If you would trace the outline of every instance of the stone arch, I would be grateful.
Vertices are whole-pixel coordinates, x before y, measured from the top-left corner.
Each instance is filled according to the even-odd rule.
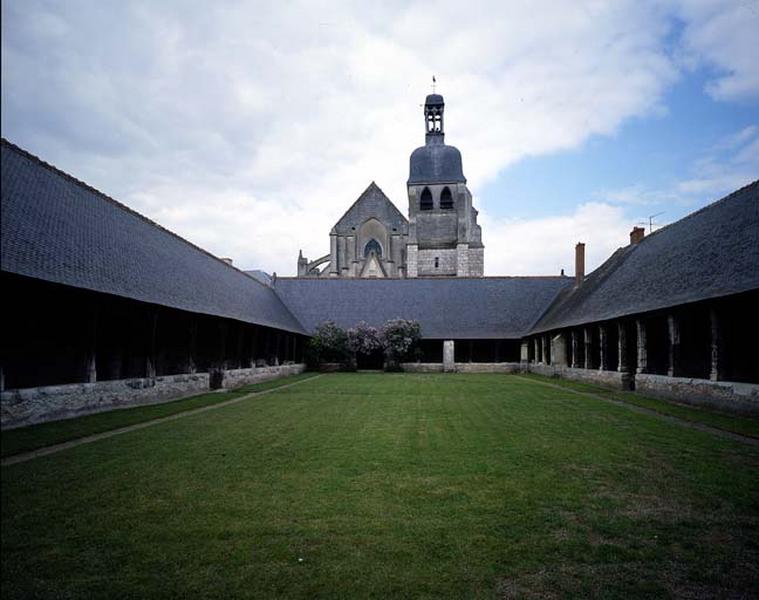
[[[442,191],[440,197],[440,208],[444,210],[449,210],[454,208],[453,196],[449,187],[445,186]]]
[[[358,246],[356,249],[358,257],[364,259],[368,254],[366,252],[367,246],[372,240],[380,247],[380,253],[375,253],[377,258],[390,257],[390,249],[388,243],[388,235],[387,228],[382,222],[372,216],[359,227],[358,236]]]
[[[425,187],[421,193],[420,202],[420,210],[424,211],[433,209],[433,201],[432,194],[429,188]]]
[[[369,256],[373,251],[376,257],[381,258],[383,254],[382,247],[380,243],[376,239],[372,238],[364,245],[364,256],[365,258]]]

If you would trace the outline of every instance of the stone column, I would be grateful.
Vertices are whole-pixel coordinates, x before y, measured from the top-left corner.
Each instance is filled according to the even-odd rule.
[[[281,363],[280,359],[281,353],[281,346],[282,336],[281,332],[277,329],[275,338],[276,342],[275,361],[275,366],[279,366]]]
[[[529,361],[528,341],[522,341],[520,348],[520,362],[525,363]]]
[[[453,340],[445,340],[443,343],[443,368],[444,372],[455,372],[455,348]]]
[[[86,320],[85,341],[86,345],[84,361],[83,380],[86,383],[95,383],[97,380],[97,363],[96,365],[98,308],[96,303],[92,302],[88,309],[88,313]]]
[[[347,250],[346,237],[340,237],[339,240],[338,265],[338,270],[342,276],[348,276],[349,263],[347,260]]]
[[[715,307],[710,307],[710,314],[711,350],[711,358],[710,379],[713,381],[725,380],[725,362],[724,358],[725,350],[724,336],[722,319],[720,313]]]
[[[537,364],[539,361],[538,343],[538,339],[537,338],[533,338],[532,342],[533,346],[533,362]]]
[[[617,323],[618,335],[618,372],[625,373],[629,372],[629,368],[626,351],[627,345],[626,328],[624,322],[621,321]]]
[[[678,316],[671,314],[667,316],[668,332],[668,376],[675,377],[681,375],[680,352],[680,325]]]
[[[545,365],[550,365],[553,361],[552,349],[551,344],[551,338],[549,334],[543,335],[543,356]]]
[[[571,330],[571,341],[572,355],[571,368],[578,368],[580,363],[578,355],[579,349],[579,336],[577,330]]]
[[[146,368],[146,377],[152,379],[156,377],[156,339],[158,320],[158,312],[154,309],[149,309],[147,319],[147,345]]]
[[[338,276],[339,272],[337,245],[337,234],[333,232],[330,235],[330,257],[329,276],[334,277]]]
[[[592,332],[589,326],[584,329],[584,369],[590,369],[592,364]]]
[[[195,318],[191,317],[188,334],[188,351],[186,372],[191,374],[196,372],[196,364],[195,360],[197,343],[197,323]]]
[[[551,363],[560,366],[567,366],[567,362],[566,343],[565,334],[560,333],[553,337],[551,348]]]
[[[608,337],[607,325],[599,325],[599,343],[600,357],[599,370],[608,371],[609,368]]]
[[[357,275],[356,270],[357,261],[356,260],[356,236],[347,236],[347,240],[346,244],[347,248],[347,255],[345,258],[345,267],[347,267],[347,275],[350,277],[354,277]]]
[[[637,339],[637,365],[636,372],[640,374],[648,372],[647,357],[647,335],[646,324],[643,319],[636,319]]]

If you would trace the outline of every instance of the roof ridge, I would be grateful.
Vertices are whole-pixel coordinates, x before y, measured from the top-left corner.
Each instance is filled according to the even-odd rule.
[[[529,280],[571,280],[571,277],[564,275],[505,275],[483,276],[446,276],[425,275],[414,277],[393,277],[373,278],[351,277],[309,277],[287,276],[277,276],[277,281],[284,280],[332,281],[378,281],[395,280],[406,281],[425,280],[448,281],[485,280],[510,279]]]
[[[249,276],[242,270],[172,231],[103,192],[35,155],[11,142],[4,137],[0,137],[1,143],[13,151],[35,162],[41,166],[85,189],[89,190],[118,208],[135,216],[153,226],[165,232],[184,243],[230,268],[254,280],[260,285],[267,287],[263,283]]]
[[[692,218],[707,210],[711,209],[717,205],[728,201],[734,196],[744,193],[748,188],[755,187],[759,187],[759,178],[743,186],[723,197],[713,201],[706,205],[672,222],[665,225],[643,237],[643,238],[638,244],[644,242],[651,237],[675,225],[679,224]]]

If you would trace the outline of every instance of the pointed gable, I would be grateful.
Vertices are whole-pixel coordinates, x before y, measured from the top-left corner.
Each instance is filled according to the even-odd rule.
[[[366,261],[360,275],[363,278],[385,278],[386,274],[381,264],[374,252],[371,252],[369,257]]]
[[[408,230],[408,221],[378,186],[372,182],[338,221],[334,228],[337,234],[350,234],[368,219],[374,217],[385,225],[389,231],[395,231],[406,234]]]

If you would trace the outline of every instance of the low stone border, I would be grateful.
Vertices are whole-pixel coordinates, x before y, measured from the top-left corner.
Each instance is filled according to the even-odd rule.
[[[759,415],[759,385],[755,384],[675,377],[651,374],[636,374],[635,379],[635,389],[642,394],[697,406],[706,406],[715,409],[749,415]]]
[[[612,387],[623,390],[627,390],[631,389],[632,378],[630,374],[613,371],[605,371],[597,369],[585,369],[554,365],[530,364],[523,370],[542,375],[552,377],[558,377]]]
[[[660,420],[676,424],[687,428],[707,432],[728,439],[755,446],[759,446],[759,439],[715,427],[701,423],[680,418],[673,415],[664,414],[652,409],[590,392],[572,389],[561,385],[517,376],[522,380],[557,389],[568,393],[592,398],[629,409],[634,412],[654,417]]]
[[[522,364],[513,362],[495,363],[476,363],[454,363],[453,369],[449,372],[470,373],[512,373],[521,372],[525,370]],[[443,363],[401,363],[401,367],[404,372],[413,373],[440,373],[444,372],[444,367]]]
[[[6,466],[24,462],[42,456],[53,454],[67,449],[118,435],[186,417],[233,405],[245,400],[295,386],[320,377],[322,375],[315,375],[304,379],[265,390],[258,391],[215,404],[184,411],[167,416],[103,432],[26,452],[3,458],[0,462],[1,466]]]
[[[114,409],[168,402],[210,391],[210,373],[194,373],[148,378],[140,378],[9,390],[0,393],[0,424],[4,430],[37,423],[81,416]],[[221,388],[230,389],[303,372],[306,368],[303,363],[221,371]]]

